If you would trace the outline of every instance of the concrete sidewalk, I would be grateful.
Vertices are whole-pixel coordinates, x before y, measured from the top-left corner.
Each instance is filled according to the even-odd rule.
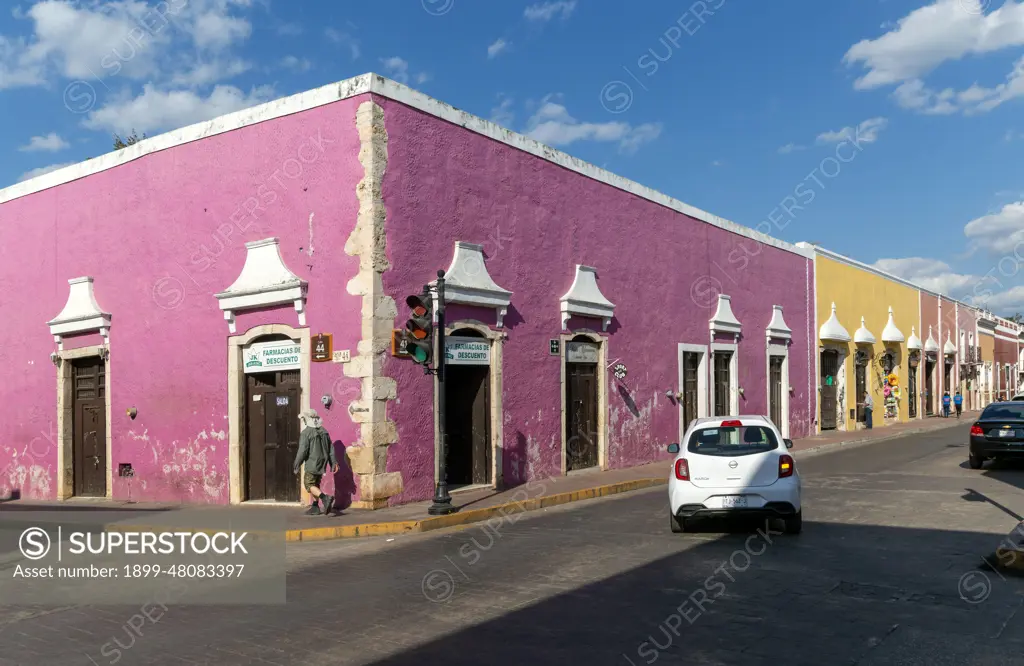
[[[428,516],[429,501],[409,504],[372,511],[350,509],[333,516],[304,516],[301,509],[293,505],[280,507],[263,504],[243,504],[234,509],[243,512],[261,512],[269,518],[268,523],[286,524],[286,541],[313,541],[355,537],[391,535],[422,532],[479,522],[558,505],[668,484],[670,461],[666,460],[626,469],[584,471],[566,476],[536,480],[509,490],[498,491],[488,488],[452,492],[452,503],[459,511],[447,516]],[[793,452],[800,458],[896,438],[907,435],[965,425],[977,416],[978,412],[965,412],[961,420],[937,417],[879,428],[849,432],[835,431],[795,441]],[[144,512],[172,511],[184,508],[181,504],[159,503],[135,503],[81,500],[61,502],[35,502],[23,500],[0,503],[0,520],[7,511],[30,510],[67,511],[71,520],[78,511],[109,510],[140,512],[139,518],[130,525],[107,525],[107,531],[140,530]],[[188,505],[188,510],[200,510],[201,506]],[[209,508],[224,510],[223,505]]]

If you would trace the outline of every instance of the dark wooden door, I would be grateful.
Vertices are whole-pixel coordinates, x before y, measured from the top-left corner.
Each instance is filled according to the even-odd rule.
[[[684,428],[693,420],[698,418],[699,394],[698,390],[699,384],[699,370],[700,354],[696,352],[684,352],[683,361],[682,403]]]
[[[828,350],[821,354],[820,360],[821,366],[820,372],[821,398],[821,430],[832,430],[837,428],[837,407],[839,356],[838,351]]]
[[[725,352],[719,351],[714,353],[715,411],[715,416],[726,416],[730,415],[731,402],[730,399],[730,364],[732,356],[732,352]]]
[[[934,416],[934,407],[935,393],[933,380],[935,363],[928,359],[925,363],[925,412],[927,416]]]
[[[489,381],[489,366],[451,365],[446,367],[446,428],[448,432],[448,444],[446,464],[447,480],[450,485],[484,484],[490,482],[491,472]]]
[[[300,482],[293,470],[294,459],[297,454],[300,429],[299,418],[301,391],[299,370],[246,375],[247,391],[247,458],[248,500],[273,500],[285,502],[297,502],[300,498]]]
[[[855,363],[855,391],[856,417],[856,422],[866,422],[866,416],[863,405],[864,397],[866,390],[867,365],[864,363]]]
[[[105,497],[107,460],[106,451],[106,417],[105,364],[98,356],[72,360],[73,442],[74,478],[74,495],[88,497]]]
[[[908,372],[908,382],[907,393],[909,413],[909,418],[915,418],[918,412],[917,397],[917,378],[918,368],[915,366],[910,366]]]
[[[770,356],[769,363],[770,414],[773,423],[782,433],[783,427],[783,421],[782,398],[783,395],[782,376],[783,363],[784,357],[780,356]]]
[[[598,414],[597,365],[585,363],[567,363],[566,401],[567,409],[566,456],[566,470],[570,471],[595,467],[598,463]]]

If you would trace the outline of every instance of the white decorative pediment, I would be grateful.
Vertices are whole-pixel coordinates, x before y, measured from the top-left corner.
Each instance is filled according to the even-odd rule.
[[[289,270],[281,257],[278,238],[270,238],[246,243],[247,255],[240,275],[227,290],[216,295],[231,333],[235,333],[235,312],[242,310],[288,304],[293,304],[298,316],[299,326],[305,326],[305,306],[307,283]]]
[[[766,335],[768,338],[791,339],[792,333],[785,321],[783,315],[783,307],[779,305],[773,305],[773,311],[772,318],[766,329]]]
[[[854,342],[858,344],[873,344],[877,341],[872,333],[866,328],[865,319],[863,316],[861,322],[861,327],[854,333]]]
[[[909,350],[914,351],[918,351],[922,349],[923,345],[921,340],[916,334],[916,328],[912,326],[912,332],[911,336],[907,339],[907,346]]]
[[[888,321],[882,333],[882,340],[886,343],[900,343],[905,341],[904,335],[902,333],[896,326],[894,322],[893,311],[892,307],[889,307],[888,314]]]
[[[595,317],[602,319],[603,330],[607,330],[614,315],[614,304],[603,295],[598,286],[596,269],[592,267],[577,264],[575,274],[572,284],[567,293],[560,298],[560,306],[562,329],[566,329],[569,318],[574,315],[579,316]]]
[[[939,352],[939,346],[933,335],[931,326],[929,326],[929,331],[927,340],[924,348],[926,352]]]
[[[495,308],[497,312],[497,327],[501,327],[505,315],[510,304],[512,292],[504,289],[497,285],[490,276],[485,264],[482,245],[457,241],[452,262],[445,275],[445,302]]]
[[[849,342],[851,338],[848,332],[840,323],[837,317],[835,302],[831,304],[831,316],[821,327],[819,331],[819,337],[821,341]]]
[[[737,334],[741,333],[742,326],[733,313],[731,306],[731,296],[723,294],[719,294],[717,308],[713,316],[709,321],[709,327],[712,333],[728,333]]]
[[[107,342],[112,315],[102,310],[94,295],[94,282],[92,277],[79,277],[67,280],[70,286],[68,299],[62,311],[52,320],[47,323],[58,347],[62,350],[62,340],[64,336],[74,334],[100,333]]]
[[[951,342],[950,337],[947,331],[947,340],[944,346],[944,355],[956,355],[957,351],[957,347]]]

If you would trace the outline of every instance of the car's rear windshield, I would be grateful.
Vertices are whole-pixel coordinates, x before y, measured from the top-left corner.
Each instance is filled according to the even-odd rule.
[[[736,427],[710,427],[696,430],[691,434],[688,444],[688,451],[703,455],[732,457],[767,452],[779,447],[778,441],[774,433],[770,428],[763,426],[740,426]]]
[[[1012,403],[994,404],[987,407],[983,412],[981,416],[981,420],[1020,420],[1024,419],[1024,402]]]

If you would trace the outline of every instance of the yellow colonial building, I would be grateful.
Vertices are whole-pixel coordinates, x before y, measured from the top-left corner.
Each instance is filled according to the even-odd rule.
[[[817,431],[852,430],[865,426],[863,395],[869,392],[873,399],[873,427],[881,427],[919,417],[918,382],[922,343],[920,336],[920,292],[914,285],[854,260],[816,246],[800,244],[815,250],[815,295],[816,319],[819,325],[817,362],[818,392]]]

